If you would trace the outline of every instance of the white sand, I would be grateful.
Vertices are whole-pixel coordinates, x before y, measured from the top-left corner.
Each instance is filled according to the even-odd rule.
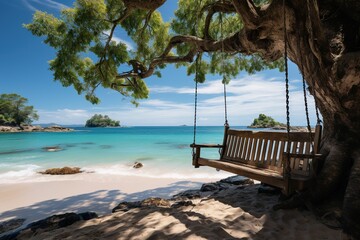
[[[272,211],[272,207],[277,201],[278,196],[257,193],[258,184],[246,186],[235,186],[230,189],[191,200],[194,205],[177,208],[162,207],[151,207],[110,214],[87,221],[81,221],[67,227],[35,235],[32,239],[175,239],[284,239],[288,240],[329,239],[341,239],[341,231],[331,229],[319,222],[309,211],[289,210]],[[30,219],[46,217],[59,212],[76,211],[76,212],[93,211],[100,213],[107,213],[121,200],[134,201],[152,196],[163,197],[169,197],[179,191],[189,188],[199,188],[200,182],[182,181],[171,179],[150,179],[134,177],[118,177],[109,179],[98,176],[85,179],[39,183],[4,185],[0,186],[0,213],[0,219],[4,219],[25,217]]]
[[[121,201],[132,201],[141,200],[150,197],[155,197],[169,198],[175,194],[187,189],[199,188],[203,182],[210,182],[210,179],[199,179],[193,180],[138,177],[113,175],[91,174],[84,173],[84,174],[61,176],[47,176],[47,182],[33,182],[4,184],[0,184],[0,222],[16,218],[26,218],[25,225],[36,220],[42,219],[54,214],[68,212],[79,212],[94,211],[99,215],[108,214]]]

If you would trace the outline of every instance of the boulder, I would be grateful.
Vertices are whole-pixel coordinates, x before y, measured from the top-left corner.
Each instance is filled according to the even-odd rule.
[[[175,198],[183,198],[190,199],[199,198],[201,197],[200,192],[199,190],[188,190],[181,192],[173,196]]]
[[[42,174],[58,175],[62,175],[73,174],[81,173],[84,171],[81,171],[79,167],[65,167],[61,168],[54,168],[48,169],[42,172],[38,172]]]
[[[70,225],[78,221],[83,220],[85,221],[94,218],[98,217],[95,212],[89,212],[79,213],[79,214],[71,212],[72,213],[67,213],[56,215],[51,216],[47,218],[31,223],[23,229],[4,237],[4,239],[28,239],[42,232],[45,232],[65,227]]]
[[[134,208],[149,207],[170,207],[170,201],[162,198],[148,198],[141,201],[131,202],[127,202],[125,201],[120,203],[119,205],[112,209],[112,213],[118,212],[123,211],[121,212],[126,212]]]
[[[254,181],[246,177],[241,176],[239,175],[235,175],[237,176],[233,176],[220,180],[221,183],[226,183],[234,185],[240,185],[249,184],[253,184],[254,182]]]
[[[19,227],[24,223],[26,219],[20,218],[16,218],[18,219],[12,219],[7,221],[1,222],[0,223],[0,234],[13,230]]]
[[[135,162],[133,166],[133,168],[137,168],[136,169],[143,167],[143,164],[139,162]]]

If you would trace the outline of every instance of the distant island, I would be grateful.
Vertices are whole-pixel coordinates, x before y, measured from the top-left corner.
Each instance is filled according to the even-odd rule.
[[[120,121],[116,121],[109,118],[109,116],[105,115],[104,116],[100,114],[96,114],[88,120],[86,122],[85,127],[120,127]]]
[[[271,117],[264,114],[259,114],[259,117],[254,119],[252,124],[249,126],[247,127],[252,128],[275,128],[273,127],[281,128],[286,127],[286,125],[282,123],[276,121]]]

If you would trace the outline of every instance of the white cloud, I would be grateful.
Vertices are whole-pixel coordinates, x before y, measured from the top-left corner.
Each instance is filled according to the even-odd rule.
[[[61,10],[68,7],[67,5],[57,2],[53,0],[22,0],[23,4],[28,8],[33,11],[39,10],[35,7],[38,6],[50,8],[58,10]]]
[[[159,88],[150,89],[159,93],[175,93],[180,95],[184,95],[187,102],[181,103],[176,101],[157,99],[152,99],[141,101],[139,108],[129,104],[124,104],[121,106],[110,108],[95,107],[89,110],[79,110],[63,109],[51,112],[47,111],[38,111],[41,117],[40,122],[55,122],[61,124],[84,124],[90,117],[96,113],[110,116],[113,119],[120,120],[122,124],[130,126],[161,125],[180,125],[184,124],[193,125],[194,113],[193,96],[188,94],[194,94],[193,88],[182,88],[178,89],[166,86]],[[276,120],[282,122],[286,122],[285,96],[285,87],[282,79],[271,79],[270,81],[259,75],[248,77],[233,80],[227,87],[228,95],[227,100],[229,123],[232,125],[248,125],[261,113],[272,116]],[[222,125],[224,122],[224,100],[222,92],[222,85],[220,80],[216,80],[204,84],[199,87],[198,106],[198,125]],[[291,125],[305,125],[306,121],[304,107],[302,90],[291,85],[290,100]],[[314,125],[315,122],[314,103],[312,97],[308,97],[311,120]]]
[[[68,124],[84,124],[86,120],[90,118],[92,115],[87,110],[77,109],[59,109],[54,111],[46,110],[38,110],[38,114],[40,115],[40,118],[38,122],[43,123],[47,123]]]

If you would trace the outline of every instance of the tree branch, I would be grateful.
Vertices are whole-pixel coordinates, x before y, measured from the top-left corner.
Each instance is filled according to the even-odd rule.
[[[207,11],[208,13],[205,20],[204,34],[204,38],[210,40],[212,39],[209,33],[210,26],[212,18],[215,13],[231,13],[236,12],[236,8],[235,10],[234,5],[227,1],[221,1],[211,4],[210,4],[204,7],[201,12]]]
[[[252,0],[232,0],[232,4],[233,4],[238,14],[241,16],[244,23],[245,28],[251,29],[255,29],[259,24],[260,17],[259,12],[259,8],[255,6],[255,5]]]

